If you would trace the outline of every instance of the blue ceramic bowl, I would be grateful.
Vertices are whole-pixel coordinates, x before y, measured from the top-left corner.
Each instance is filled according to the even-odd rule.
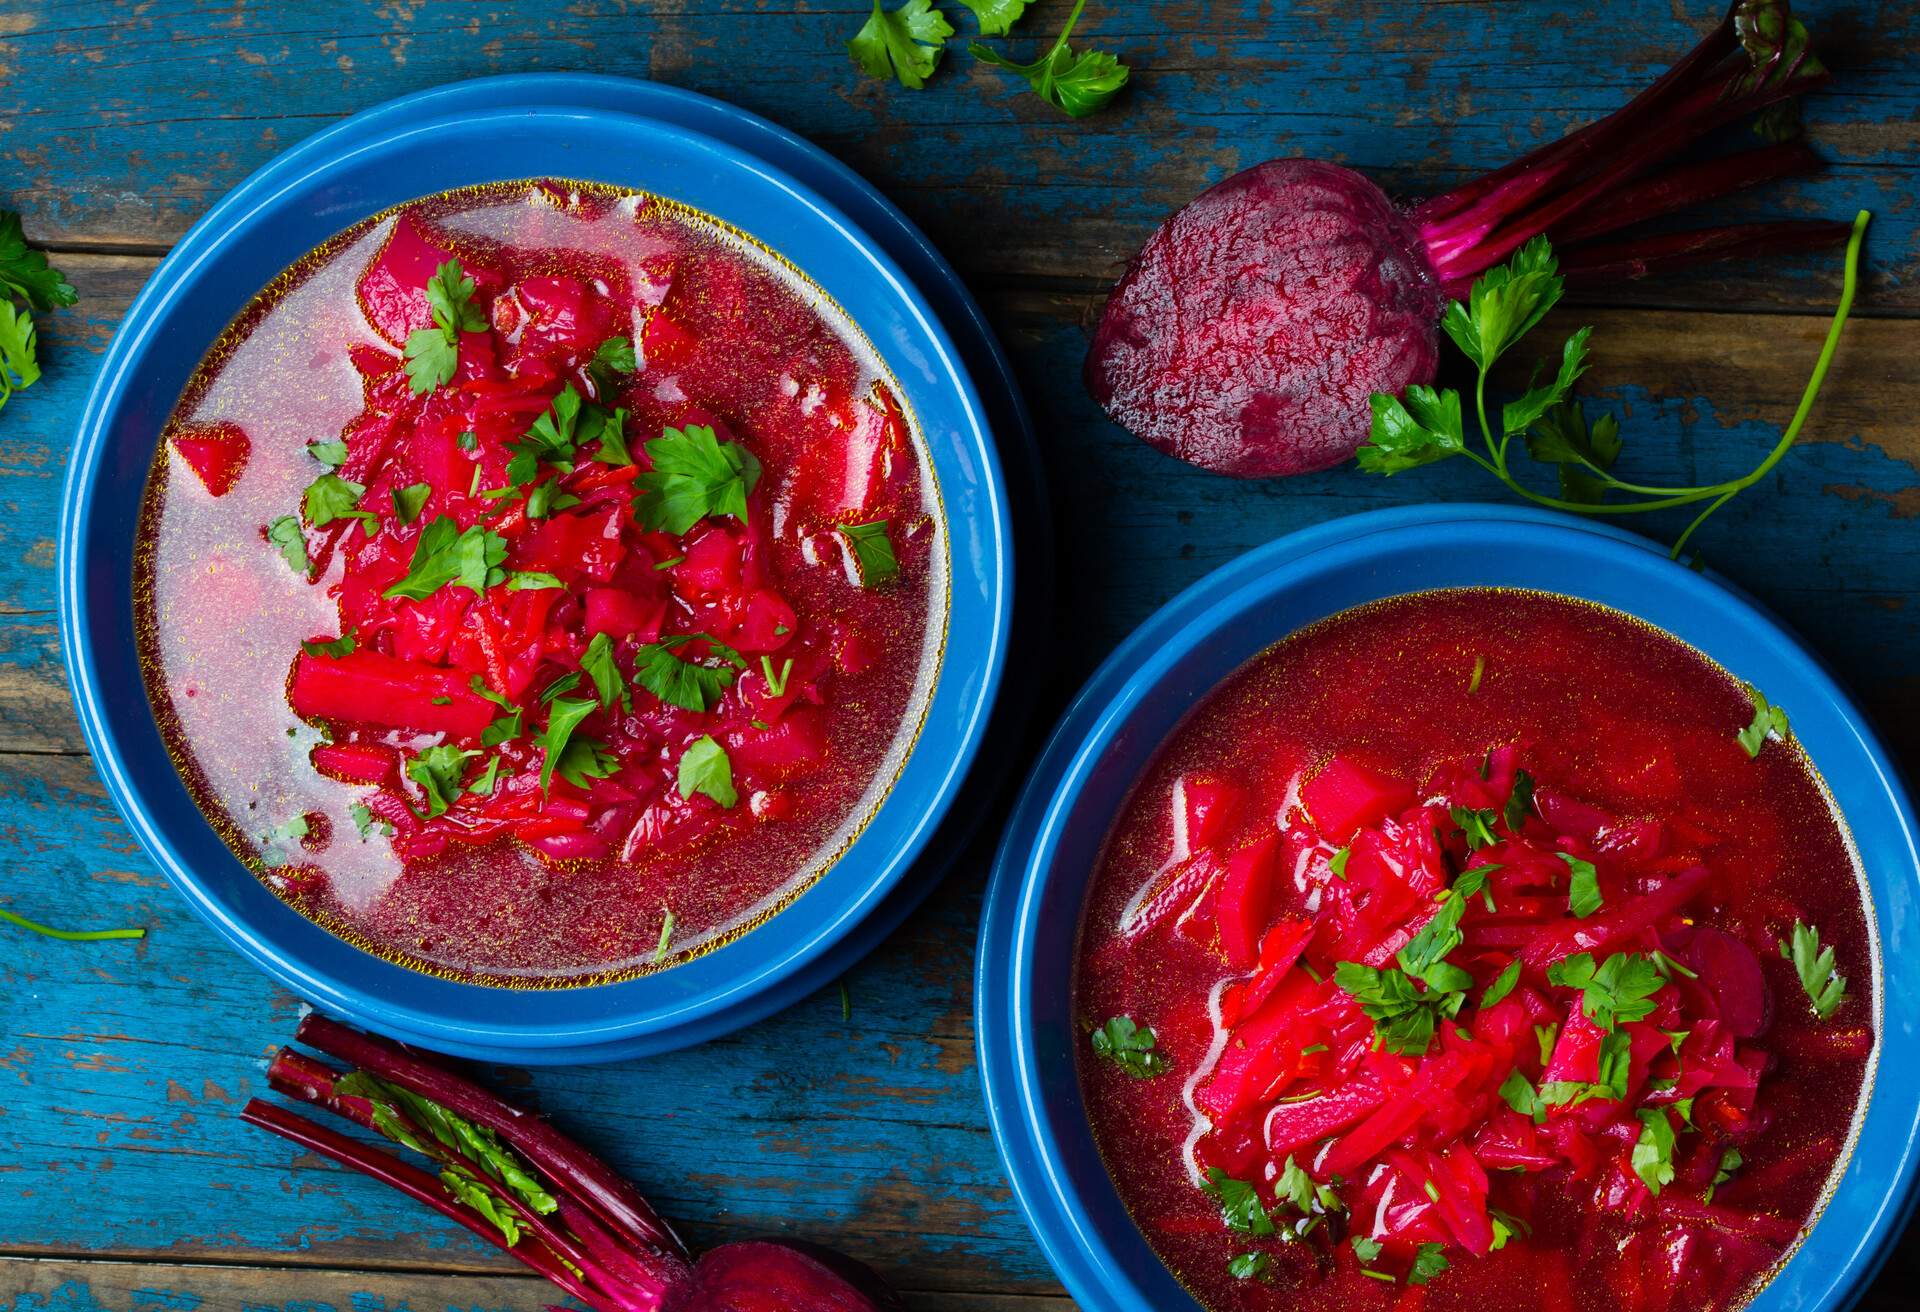
[[[394,1036],[477,1057],[525,1062],[599,1060],[684,1046],[756,1019],[816,987],[875,913],[912,897],[902,880],[951,807],[986,729],[1000,683],[1012,617],[1013,557],[1006,488],[986,412],[956,345],[894,256],[905,220],[772,126],[702,98],[604,78],[532,77],[465,83],[376,108],[314,136],[249,177],[188,232],[135,301],[113,342],[84,411],[66,484],[59,538],[62,639],[81,723],[109,792],[143,847],[198,914],[268,973],[314,1003]],[[359,219],[419,196],[472,184],[545,175],[602,182],[666,195],[730,222],[783,254],[838,301],[887,362],[926,434],[949,529],[952,577],[946,657],[919,740],[896,785],[855,844],[814,886],[766,924],[727,946],[659,974],[607,985],[544,991],[506,990],[439,979],[390,963],[347,944],[284,905],[233,857],[199,813],[169,760],[145,699],[134,638],[130,564],[136,513],[161,426],[203,352],[260,287],[311,248]],[[783,164],[797,165],[890,226],[883,242]]]
[[[1442,587],[1508,585],[1588,599],[1639,617],[1678,637],[1762,688],[1791,714],[1794,733],[1824,775],[1847,819],[1869,876],[1878,934],[1875,1000],[1879,1042],[1870,1107],[1850,1162],[1818,1225],[1752,1307],[1760,1311],[1841,1308],[1864,1289],[1911,1210],[1919,1111],[1920,958],[1908,951],[1920,929],[1920,867],[1912,809],[1887,754],[1833,679],[1776,621],[1725,584],[1671,563],[1643,539],[1602,526],[1526,509],[1470,505],[1389,510],[1355,516],[1280,539],[1210,574],[1149,619],[1101,667],[1068,710],[1032,776],[1004,838],[985,909],[976,980],[978,1043],[990,1120],[1019,1203],[1057,1273],[1086,1312],[1175,1312],[1199,1307],[1148,1249],[1107,1176],[1087,1124],[1074,1068],[1074,1050],[1085,1041],[1072,1015],[1070,981],[1084,892],[1104,838],[1128,791],[1163,740],[1199,699],[1250,657],[1302,626],[1366,601]]]

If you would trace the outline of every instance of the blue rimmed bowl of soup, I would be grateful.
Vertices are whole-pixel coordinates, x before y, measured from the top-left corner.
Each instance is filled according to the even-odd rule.
[[[291,987],[392,1033],[469,1051],[569,1058],[672,1046],[745,1020],[834,946],[897,885],[959,783],[997,689],[1012,576],[999,470],[970,380],[910,282],[825,200],[751,155],[683,127],[608,111],[529,108],[409,123],[384,110],[307,143],[245,183],[184,240],[131,311],[90,404],[69,482],[63,537],[66,625],[78,702],[111,790],[151,853],[200,912]]]
[[[1898,955],[1918,888],[1910,804],[1869,732],[1819,667],[1751,603],[1617,533],[1529,512],[1473,507],[1364,515],[1280,542],[1218,572],[1143,626],[1070,710],[1009,830],[985,918],[978,985],[982,1054],[995,1130],[1028,1217],[1081,1305],[1098,1309],[1422,1307],[1706,1309],[1840,1305],[1861,1290],[1910,1203],[1917,1098],[1905,1073],[1917,975]]]

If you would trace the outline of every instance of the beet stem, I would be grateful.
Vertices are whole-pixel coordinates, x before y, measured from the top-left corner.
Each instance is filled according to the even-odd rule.
[[[1561,254],[1561,269],[1570,281],[1586,285],[1635,279],[1725,259],[1788,251],[1814,250],[1846,242],[1853,226],[1845,221],[1815,220],[1792,220],[1708,228],[1634,239],[1630,241],[1579,246]]]
[[[627,1236],[647,1250],[641,1258],[659,1261],[663,1286],[689,1258],[686,1247],[633,1186],[598,1158],[533,1115],[505,1103],[480,1086],[430,1062],[402,1046],[351,1030],[314,1012],[301,1021],[296,1039],[376,1076],[402,1086],[496,1132],[551,1180],[560,1181],[617,1234]]]
[[[1714,160],[1673,168],[1621,190],[1607,208],[1596,207],[1550,229],[1547,235],[1560,250],[1623,227],[1769,181],[1819,171],[1825,162],[1803,143],[1795,141],[1751,150]]]
[[[501,1232],[476,1211],[449,1198],[440,1182],[433,1176],[385,1152],[360,1143],[286,1109],[257,1099],[251,1099],[241,1111],[241,1119],[381,1182],[458,1223],[507,1252],[575,1298],[600,1312],[624,1312],[620,1306],[609,1302],[581,1282],[548,1251],[534,1244],[507,1245]]]

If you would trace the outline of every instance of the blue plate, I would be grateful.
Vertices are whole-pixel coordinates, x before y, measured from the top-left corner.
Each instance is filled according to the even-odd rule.
[[[993,439],[995,421],[1024,450],[1025,416],[1008,396],[1004,365],[950,271],[891,207],[824,155],[746,114],[685,93],[607,78],[534,76],[461,84],[382,105],[307,140],[244,181],[185,236],[133,304],[108,354],[84,412],[66,485],[59,542],[62,640],[83,728],[109,791],[144,848],[200,915],[276,979],[320,1005],[399,1037],[478,1057],[524,1062],[600,1060],[684,1046],[754,1020],[817,988],[884,932],[934,879],[904,877],[928,842],[973,818],[952,808],[989,725],[1012,628],[1014,579],[1009,494]],[[740,227],[794,261],[843,306],[887,361],[927,436],[950,530],[952,574],[948,652],[920,739],[896,786],[852,849],[791,907],[731,945],[655,976],[594,987],[547,991],[498,990],[430,977],[359,951],[283,905],[229,853],[195,808],[167,757],[140,688],[130,591],[131,529],[160,427],[202,352],[253,293],[312,246],[365,216],[421,195],[492,180],[546,175],[604,182],[668,195]],[[973,384],[968,364],[985,365],[997,402],[991,415]],[[914,275],[940,286],[939,310],[919,293]],[[1023,497],[1034,496],[1028,454],[1017,467]],[[963,353],[942,324],[949,312],[969,345]]]
[[[1916,1134],[1920,1132],[1920,961],[1908,936],[1920,931],[1920,866],[1912,808],[1887,754],[1831,676],[1769,614],[1725,584],[1672,563],[1642,538],[1603,526],[1523,508],[1467,505],[1397,509],[1359,515],[1285,537],[1210,574],[1149,619],[1100,668],[1067,711],[1027,785],[1003,840],[984,911],[976,979],[977,1039],[990,1120],[1018,1201],[1055,1270],[1086,1312],[1174,1312],[1199,1306],[1149,1250],[1108,1178],[1089,1129],[1076,1080],[1073,1051],[1085,1040],[1071,1011],[1070,974],[1084,893],[1102,842],[1128,791],[1163,740],[1201,697],[1255,654],[1304,625],[1367,601],[1434,588],[1471,586],[1531,588],[1606,604],[1661,627],[1762,688],[1791,714],[1794,732],[1830,786],[1849,824],[1869,879],[1878,936],[1875,1005],[1879,1042],[1868,1113],[1838,1189],[1806,1241],[1751,1306],[1759,1311],[1840,1308],[1864,1290],[1912,1208]]]

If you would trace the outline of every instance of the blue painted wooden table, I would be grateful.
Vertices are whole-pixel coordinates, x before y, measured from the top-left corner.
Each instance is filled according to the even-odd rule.
[[[1312,154],[1363,166],[1401,194],[1432,190],[1621,103],[1710,23],[1713,0],[1626,0],[1604,8],[1437,0],[1095,2],[1084,35],[1135,64],[1134,86],[1104,115],[1070,123],[959,51],[920,93],[863,81],[843,54],[860,4],[494,0],[204,0],[0,1],[0,204],[17,207],[82,292],[79,307],[43,319],[44,380],[0,415],[0,902],[51,922],[149,925],[144,943],[71,945],[0,931],[0,1295],[15,1308],[537,1308],[542,1288],[456,1230],[235,1120],[299,1007],[221,947],[164,886],[102,796],[67,702],[52,610],[54,508],[71,431],[101,348],[159,255],[210,202],[272,153],[340,116],[408,90],[486,73],[561,68],[657,78],[733,100],[811,136],[873,179],[930,231],[987,303],[1029,389],[1052,483],[1063,587],[1054,633],[1034,636],[1012,675],[1039,683],[1046,716],[1126,630],[1182,585],[1254,543],[1336,515],[1410,500],[1488,495],[1467,467],[1368,481],[1348,470],[1277,483],[1232,484],[1168,462],[1104,421],[1077,382],[1086,320],[1115,269],[1166,211],[1233,169],[1279,153]],[[702,1242],[765,1231],[807,1235],[869,1259],[924,1308],[1021,1312],[1065,1306],[1012,1205],[981,1115],[969,1017],[970,959],[990,832],[912,921],[848,977],[849,1017],[832,991],[725,1041],[648,1063],[491,1076],[598,1146]],[[1801,628],[1868,702],[1910,766],[1920,758],[1920,246],[1920,4],[1808,0],[1804,10],[1837,80],[1808,106],[1811,141],[1832,163],[1824,175],[1725,206],[1738,214],[1876,214],[1861,306],[1799,450],[1705,530],[1706,555]],[[1837,287],[1837,260],[1815,257],[1612,290],[1557,317],[1593,323],[1598,363],[1585,388],[1624,410],[1630,463],[1650,482],[1702,483],[1752,466],[1792,410]],[[1873,1301],[1898,1306],[1918,1261],[1899,1257]],[[1044,0],[1026,26],[1051,31],[1065,5]]]

